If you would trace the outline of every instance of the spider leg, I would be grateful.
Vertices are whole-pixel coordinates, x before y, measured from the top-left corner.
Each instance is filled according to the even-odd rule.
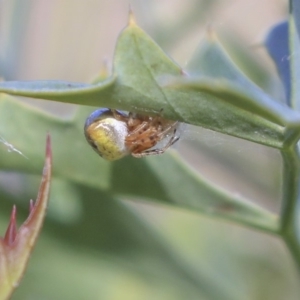
[[[114,109],[110,109],[110,110],[112,113],[114,117],[114,118],[118,119],[120,116],[121,115],[117,112],[118,111]]]
[[[131,131],[130,132],[127,137],[126,139],[131,140],[131,139],[135,139],[137,135],[139,135],[146,131],[148,126],[148,122],[147,121],[143,121],[143,122],[136,126],[136,128],[135,128]]]
[[[129,112],[128,116],[128,120],[127,123],[129,127],[134,126],[136,119],[134,116],[135,115],[131,112]]]
[[[145,150],[147,151],[142,152],[138,152],[136,153],[132,152],[132,156],[139,158],[151,155],[157,155],[162,154],[170,147],[179,140],[180,137],[176,135],[177,128],[175,128],[173,132],[172,136],[168,142],[163,148],[159,149]]]
[[[148,129],[140,135],[138,135],[132,139],[130,140],[126,139],[126,146],[130,149],[131,153],[140,153],[155,146],[157,142],[157,140],[155,134],[156,133],[153,133],[151,129]]]
[[[110,109],[111,113],[112,111],[113,117],[117,120],[122,121],[126,121],[126,118],[128,117],[126,117],[120,113],[116,110],[114,109]]]
[[[176,133],[177,129],[177,126],[179,122],[177,121],[171,124],[161,132],[157,135],[160,141],[168,132],[170,132],[174,127],[174,132],[172,133],[172,137],[174,137]]]

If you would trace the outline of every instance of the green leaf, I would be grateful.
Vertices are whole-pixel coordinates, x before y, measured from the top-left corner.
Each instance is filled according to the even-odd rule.
[[[194,106],[198,106],[197,117],[202,117],[202,126],[226,134],[234,136],[275,148],[284,148],[297,140],[299,135],[300,119],[298,114],[277,102],[267,98],[255,98],[247,93],[240,87],[225,79],[213,79],[200,77],[202,78],[188,78],[184,79],[180,78],[169,78],[164,84],[170,88],[179,92],[185,89],[190,96],[189,100],[191,104],[190,110]]]
[[[217,41],[214,35],[210,34],[191,60],[188,65],[188,70],[191,76],[189,77],[165,78],[163,84],[183,95],[182,90],[189,94],[189,101],[188,105],[191,105],[191,109],[197,107],[195,111],[202,121],[202,126],[214,130],[276,148],[283,148],[292,141],[297,140],[299,133],[300,115],[287,107],[273,100],[244,76],[231,61]]]
[[[88,84],[54,80],[44,81],[6,81],[0,82],[0,86],[1,92],[28,97],[37,98],[56,101],[70,103],[85,105],[92,105],[96,106],[102,101],[103,106],[109,105],[109,95],[106,100],[106,93],[109,93],[111,88],[115,81],[115,77],[109,77],[109,78],[96,84]]]
[[[218,44],[212,34],[189,64],[188,69],[192,76],[199,73],[205,78],[188,78],[181,76],[181,69],[163,53],[161,49],[132,21],[120,36],[117,44],[114,62],[114,75],[103,81],[88,85],[54,81],[30,82],[0,82],[0,91],[18,95],[35,97],[59,101],[108,107],[150,114],[156,113],[162,110],[165,117],[200,126],[276,148],[282,148],[299,137],[300,116],[286,107],[274,101],[252,83],[237,69]],[[172,76],[180,76],[176,84],[176,88],[165,87],[161,83],[165,75]]]
[[[250,80],[256,85],[268,93],[279,102],[283,102],[281,91],[282,87],[278,86],[278,80],[274,74],[272,70],[267,67],[268,66],[267,61],[262,61],[262,57],[258,55],[257,56],[256,47],[260,47],[262,45],[255,45],[252,47],[247,44],[244,40],[239,38],[234,31],[229,31],[224,28],[220,32],[218,29],[218,39],[224,50],[235,64],[237,65],[240,72]],[[276,87],[273,86],[276,84]]]
[[[46,150],[46,155],[42,178],[36,202],[29,205],[30,209],[29,216],[19,229],[18,231],[17,227],[16,218],[17,210],[14,205],[11,215],[10,221],[4,238],[0,238],[0,299],[9,299],[11,294],[19,284],[27,266],[29,258],[37,241],[40,232],[43,224],[49,199],[52,164],[50,137],[48,135]]]
[[[163,52],[148,36],[131,21],[128,27],[123,31],[118,40],[116,48],[114,63],[114,75],[102,82],[97,81],[97,83],[90,85],[56,81],[0,82],[0,91],[16,95],[52,100],[56,101],[103,107],[117,108],[129,111],[153,113],[158,112],[162,109],[166,115],[176,119],[180,117],[174,110],[173,105],[158,84],[156,78],[165,74],[177,75],[181,74],[181,69],[163,53]]]
[[[212,281],[214,270],[208,274],[200,272],[192,265],[186,262],[183,256],[176,248],[172,247],[162,239],[160,232],[153,230],[148,223],[139,217],[132,208],[128,207],[108,194],[95,189],[78,185],[74,185],[82,202],[82,218],[77,222],[67,225],[63,225],[52,220],[48,220],[42,239],[33,259],[39,259],[38,268],[32,268],[25,278],[24,286],[16,294],[18,299],[24,299],[24,293],[35,293],[39,294],[53,288],[49,286],[49,282],[56,282],[62,288],[56,291],[58,296],[64,294],[75,297],[75,299],[86,299],[87,295],[94,294],[97,290],[101,296],[107,284],[113,286],[120,280],[130,283],[136,288],[142,285],[145,294],[156,295],[156,289],[148,291],[146,283],[152,278],[156,280],[150,284],[159,287],[158,293],[174,288],[174,282],[178,282],[175,286],[180,286],[178,292],[184,289],[187,294],[191,294],[191,299],[197,299],[196,295],[203,294],[207,298],[221,298],[231,300],[230,289],[223,282],[222,277]],[[4,204],[10,203],[14,200],[0,194]],[[71,268],[52,268],[53,264],[59,266],[63,263]],[[39,283],[32,285],[36,276],[42,277]],[[123,299],[127,289],[123,289],[119,299]],[[27,287],[26,279],[32,284]],[[158,285],[162,280],[163,286]],[[67,288],[70,284],[74,288]],[[0,216],[4,213],[2,208]],[[89,280],[84,277],[88,276]]]
[[[36,110],[20,103],[7,96],[2,95],[0,102],[0,135],[22,152],[29,160],[16,153],[8,153],[4,147],[0,149],[0,154],[3,158],[0,162],[0,169],[22,171],[30,173],[36,173],[39,165],[42,161],[43,156],[39,148],[31,146],[40,144],[46,132],[50,130],[53,142],[54,168],[54,175],[58,177],[99,189],[116,195],[141,197],[145,199],[152,200],[179,206],[239,222],[269,231],[277,231],[277,218],[270,213],[238,197],[234,197],[219,189],[214,185],[199,177],[192,171],[175,155],[168,153],[158,157],[150,157],[143,159],[137,159],[130,157],[111,163],[102,159],[92,151],[84,139],[82,127],[84,123],[85,111],[88,115],[88,109],[82,107],[76,116],[71,120],[64,121]],[[18,127],[12,123],[12,111],[15,120],[18,120]],[[177,173],[176,182],[174,186],[174,177]],[[131,176],[127,176],[129,169]],[[195,195],[200,195],[196,199]]]

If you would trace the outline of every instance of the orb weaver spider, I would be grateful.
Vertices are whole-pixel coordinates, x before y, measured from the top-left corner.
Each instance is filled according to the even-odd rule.
[[[112,109],[102,108],[93,112],[87,119],[85,123],[84,130],[85,136],[88,142],[99,155],[105,159],[112,161],[119,159],[130,154],[135,157],[139,158],[144,156],[162,154],[172,145],[179,140],[179,136],[175,135],[180,122],[163,119],[161,115],[157,116],[149,116],[140,114],[126,113]],[[161,148],[151,149],[167,137],[170,137],[167,143]]]

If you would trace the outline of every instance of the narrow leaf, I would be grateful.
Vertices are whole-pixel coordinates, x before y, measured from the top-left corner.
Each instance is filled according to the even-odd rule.
[[[179,100],[184,101],[185,105],[185,109],[189,108],[189,117],[193,117],[198,120],[198,125],[227,134],[277,148],[285,147],[287,138],[294,141],[298,138],[299,132],[298,128],[300,123],[300,115],[287,107],[277,102],[272,99],[243,75],[227,55],[220,44],[217,40],[214,34],[210,33],[207,38],[193,57],[189,63],[187,68],[191,76],[186,78],[178,77],[175,79],[165,78],[161,81],[163,86],[168,86],[176,91],[180,98],[175,103],[179,105]],[[182,109],[182,116],[188,113]],[[197,122],[193,120],[194,125]]]
[[[109,91],[115,80],[113,76],[104,81],[93,84],[89,84],[70,82],[53,80],[35,81],[4,81],[0,82],[0,91],[9,94],[22,96],[56,101],[85,105],[98,106],[102,102],[102,106],[106,106],[109,105],[109,101],[105,97],[107,92]]]
[[[16,226],[16,207],[14,207],[12,213],[9,225],[4,239],[0,238],[0,299],[8,299],[13,291],[18,285],[24,273],[30,256],[35,245],[44,220],[49,197],[52,164],[50,138],[48,135],[47,142],[45,164],[44,166],[42,180],[37,198],[35,204],[30,203],[30,213],[27,219],[17,232]]]

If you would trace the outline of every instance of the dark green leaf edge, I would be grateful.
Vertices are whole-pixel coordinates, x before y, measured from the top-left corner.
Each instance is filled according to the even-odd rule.
[[[284,174],[283,179],[283,196],[281,213],[280,220],[280,234],[287,245],[297,265],[297,266],[300,273],[300,234],[299,227],[300,221],[299,214],[300,204],[299,195],[300,170],[299,149],[298,145],[293,148],[286,151],[282,151],[281,153],[283,161],[283,170]]]
[[[116,80],[116,76],[112,76],[101,82],[97,82],[96,84],[91,84],[79,83],[55,80],[26,81],[4,81],[0,82],[0,92],[15,95],[62,102],[82,105],[99,106],[97,95],[102,92],[105,94],[109,92]],[[105,103],[105,98],[103,95],[103,105],[109,105],[109,103]]]
[[[237,109],[237,113],[244,114],[246,123],[247,113],[250,119],[249,122],[254,118],[261,117],[265,122],[265,134],[269,129],[270,133],[270,139],[259,139],[259,136],[255,134],[249,137],[243,136],[244,132],[233,132],[232,135],[243,138],[269,146],[276,148],[286,148],[298,141],[300,134],[300,114],[286,106],[280,104],[267,97],[262,101],[253,97],[249,97],[240,87],[225,79],[197,78],[185,78],[179,77],[177,78],[164,78],[162,84],[166,87],[181,91],[182,89],[193,90],[209,94],[217,98],[216,108],[219,100],[220,101],[233,106],[233,111]],[[224,133],[228,133],[225,128],[224,131],[218,130]],[[276,133],[277,136],[274,140],[273,138]]]
[[[188,90],[188,89],[197,90],[217,97],[221,100],[238,108],[257,115],[279,126],[284,126],[290,123],[299,122],[300,125],[300,115],[287,107],[280,104],[281,103],[275,102],[269,98],[259,99],[251,97],[243,91],[241,87],[237,86],[235,83],[225,79],[214,79],[206,77],[195,78],[185,77],[186,78],[180,77],[176,78],[164,79],[170,82],[163,85],[166,87]]]

